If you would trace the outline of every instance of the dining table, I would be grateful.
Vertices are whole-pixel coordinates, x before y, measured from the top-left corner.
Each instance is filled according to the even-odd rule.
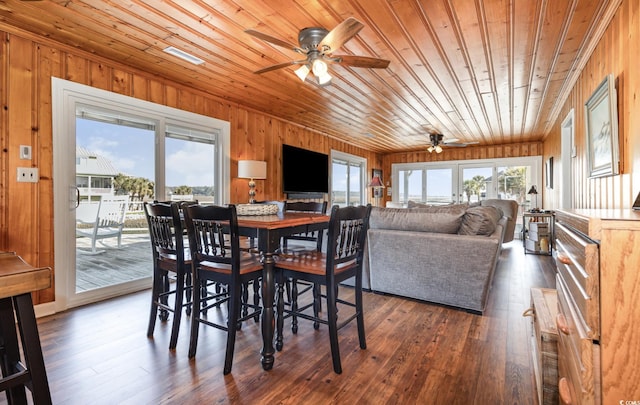
[[[261,318],[261,329],[263,341],[263,346],[261,352],[261,362],[264,370],[272,370],[275,361],[274,354],[275,312],[274,308],[275,294],[275,257],[280,247],[281,238],[295,234],[321,230],[328,228],[330,216],[325,214],[294,212],[280,212],[273,215],[261,215],[251,216],[237,215],[240,235],[257,238],[257,245],[263,265],[263,273],[261,291],[263,306]]]

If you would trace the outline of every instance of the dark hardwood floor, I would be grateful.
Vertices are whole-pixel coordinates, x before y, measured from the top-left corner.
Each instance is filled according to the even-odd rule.
[[[365,293],[367,350],[359,350],[355,322],[340,331],[343,373],[337,376],[332,370],[327,332],[324,325],[316,332],[310,323],[302,320],[298,335],[291,335],[289,319],[285,325],[285,347],[277,355],[273,371],[263,371],[259,362],[261,343],[259,323],[246,323],[238,336],[232,374],[223,377],[224,332],[202,326],[197,355],[194,361],[187,358],[189,317],[184,317],[176,352],[168,351],[170,324],[158,322],[153,340],[145,336],[150,299],[147,291],[75,309],[38,320],[53,400],[55,404],[278,404],[415,404],[536,404],[537,400],[530,353],[530,320],[521,316],[529,306],[529,287],[554,287],[555,267],[551,257],[524,255],[519,240],[505,245],[494,279],[488,307],[483,316],[432,304],[372,293]],[[352,294],[352,290],[345,286],[340,295]]]

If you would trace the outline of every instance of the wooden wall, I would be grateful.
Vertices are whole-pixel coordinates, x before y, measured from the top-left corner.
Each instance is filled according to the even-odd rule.
[[[624,0],[585,66],[548,137],[544,140],[544,159],[553,156],[555,161],[560,161],[561,123],[573,107],[575,113],[574,124],[577,155],[573,158],[570,169],[574,182],[573,195],[575,208],[629,208],[640,190],[640,54],[636,51],[640,40],[640,3],[636,0]],[[618,108],[619,136],[621,168],[620,175],[598,178],[588,178],[584,105],[597,86],[609,72],[613,74],[616,80]],[[545,190],[544,207],[556,208],[560,206],[559,186],[551,190]],[[554,170],[554,184],[560,184],[560,170]]]
[[[57,77],[125,95],[228,121],[231,125],[232,178],[237,172],[237,159],[266,160],[268,169],[267,180],[256,181],[257,199],[284,199],[281,189],[281,145],[285,143],[325,153],[335,149],[366,158],[370,169],[380,167],[381,160],[378,155],[290,123],[227,102],[222,98],[152,76],[119,63],[98,58],[4,26],[5,31],[0,31],[0,98],[2,105],[0,116],[0,250],[14,251],[34,266],[54,266],[53,199],[53,169],[51,91],[51,77]],[[25,166],[39,167],[40,181],[36,183],[17,183],[16,168]],[[233,178],[231,185],[231,202],[246,202],[248,198],[247,180]],[[19,159],[19,145],[33,145],[33,159],[29,161]],[[54,301],[54,288],[38,293],[36,302]]]
[[[390,183],[391,169],[392,164],[399,163],[430,162],[461,160],[490,159],[513,157],[520,157],[537,156],[542,154],[542,142],[530,142],[526,143],[519,143],[499,145],[483,146],[468,146],[463,148],[453,147],[444,147],[442,154],[430,153],[426,150],[398,153],[384,155],[382,159],[383,163],[384,179],[385,185],[394,186]],[[388,197],[385,192],[385,201],[390,201],[392,197]]]

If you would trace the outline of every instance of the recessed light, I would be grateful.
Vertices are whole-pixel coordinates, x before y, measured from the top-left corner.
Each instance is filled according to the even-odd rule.
[[[165,52],[172,55],[187,61],[193,64],[199,65],[204,63],[204,60],[201,59],[186,52],[176,48],[172,46],[170,46],[162,50]]]

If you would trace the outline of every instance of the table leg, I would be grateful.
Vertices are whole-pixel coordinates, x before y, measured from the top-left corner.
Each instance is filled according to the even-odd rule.
[[[274,305],[275,285],[274,278],[275,274],[273,253],[267,251],[263,255],[263,260],[262,295],[263,304],[262,313],[262,325],[263,347],[261,353],[261,361],[264,370],[271,370],[274,364],[274,352],[273,339],[275,326],[274,311]]]

